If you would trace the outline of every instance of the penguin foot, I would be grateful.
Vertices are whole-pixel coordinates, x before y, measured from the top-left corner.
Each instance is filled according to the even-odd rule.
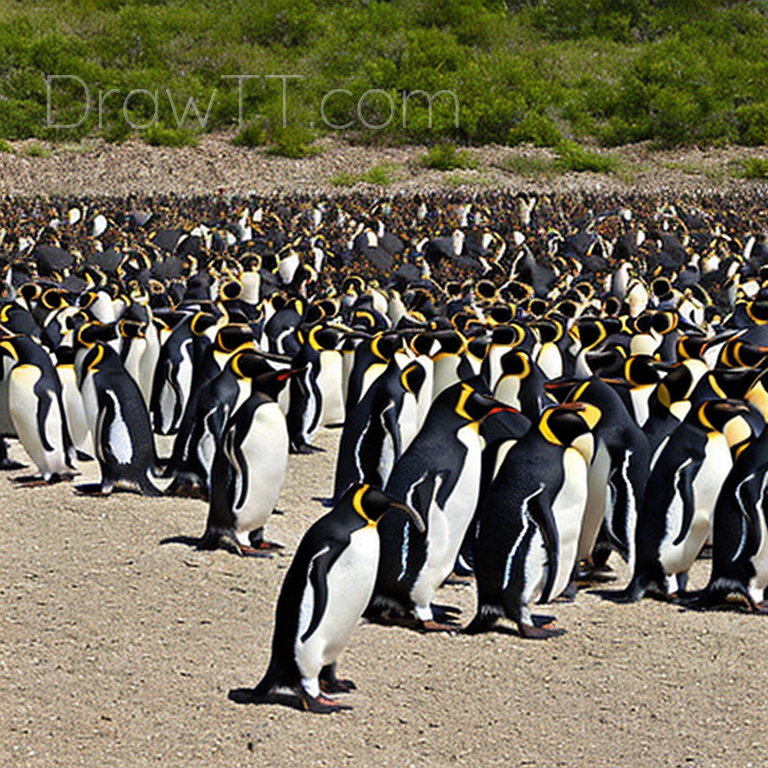
[[[456,624],[448,623],[442,623],[433,619],[431,620],[420,620],[417,625],[417,629],[425,633],[434,632],[440,632],[457,633],[460,629]]]
[[[555,628],[552,623],[546,624],[542,626],[538,626],[535,624],[530,624],[518,623],[518,629],[521,637],[528,639],[542,640],[564,635],[566,630],[561,628]]]
[[[232,533],[228,532],[218,532],[206,531],[201,541],[201,549],[211,549],[209,550],[221,549],[241,557],[272,558],[268,552],[263,552],[253,547],[242,545]]]
[[[357,689],[356,683],[349,679],[337,679],[331,680],[321,680],[320,685],[321,691],[325,693],[348,693]]]
[[[326,714],[346,710],[352,710],[351,706],[339,703],[334,699],[325,696],[321,693],[316,697],[312,697],[306,694],[302,697],[302,702],[306,710],[318,714]]]
[[[186,483],[172,484],[166,489],[166,495],[203,500],[208,502],[208,492],[206,488],[196,484],[185,482]]]
[[[324,449],[316,446],[313,446],[307,443],[299,445],[292,445],[290,448],[290,453],[296,455],[309,455],[313,453],[320,452],[324,452]]]

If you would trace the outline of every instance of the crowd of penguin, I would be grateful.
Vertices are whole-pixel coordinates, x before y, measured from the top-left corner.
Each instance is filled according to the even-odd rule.
[[[768,584],[768,386],[768,210],[762,197],[626,195],[428,194],[413,197],[228,195],[199,198],[5,200],[0,221],[0,431],[0,467],[13,469],[6,438],[17,438],[37,470],[23,484],[72,480],[81,461],[97,460],[100,482],[75,486],[78,493],[105,495],[122,488],[148,495],[174,494],[207,500],[209,518],[197,546],[265,558],[278,546],[264,535],[285,478],[290,453],[312,453],[318,428],[341,428],[330,509],[312,525],[298,545],[278,598],[270,665],[253,695],[258,700],[292,699],[312,711],[333,711],[344,706],[328,695],[354,686],[336,677],[336,661],[361,617],[432,631],[458,627],[450,610],[435,608],[435,593],[453,572],[474,579],[478,608],[465,633],[486,632],[500,617],[515,622],[522,637],[547,638],[563,631],[533,615],[532,605],[575,597],[579,586],[604,577],[613,551],[628,563],[633,578],[614,598],[633,602],[649,593],[699,608],[735,604],[762,613]],[[704,591],[687,592],[687,572],[705,548],[711,553],[711,576]],[[157,436],[173,439],[169,456],[158,456]]]

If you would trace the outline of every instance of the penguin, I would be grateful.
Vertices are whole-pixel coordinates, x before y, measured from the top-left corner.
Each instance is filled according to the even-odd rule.
[[[634,546],[636,521],[642,503],[650,467],[650,445],[648,439],[627,409],[619,394],[607,383],[598,378],[593,378],[582,384],[567,398],[568,402],[590,403],[600,410],[602,417],[593,428],[594,446],[593,455],[588,467],[588,496],[579,540],[578,563],[583,562],[587,573],[594,571],[593,551],[601,529],[606,533],[610,544],[632,568],[634,563]]]
[[[424,518],[427,527],[425,534],[418,534],[410,524],[400,519],[388,518],[381,525],[382,554],[375,590],[365,616],[373,619],[409,621],[414,611],[416,626],[428,630],[441,630],[446,626],[436,621],[431,603],[435,592],[452,570],[478,501],[482,468],[482,442],[479,435],[479,425],[482,419],[495,411],[508,409],[468,382],[460,381],[446,388],[435,400],[422,428],[394,466],[384,491],[415,509]]]
[[[419,363],[413,362],[401,371],[395,356],[388,363],[386,371],[373,382],[362,399],[345,420],[339,445],[335,473],[333,499],[337,501],[348,487],[355,483],[366,483],[379,487],[384,487],[395,463],[416,434],[418,415],[418,393],[426,378],[424,370]]]
[[[281,587],[276,609],[270,662],[263,678],[253,690],[253,698],[259,702],[292,701],[305,710],[322,713],[348,708],[325,694],[353,690],[354,683],[336,678],[336,664],[369,601],[376,577],[380,551],[377,525],[389,511],[400,510],[406,514],[418,531],[424,531],[424,522],[415,511],[379,490],[365,484],[357,484],[350,487],[332,510],[316,521],[302,537]]]
[[[209,513],[201,548],[221,547],[240,555],[248,555],[272,548],[260,535],[276,503],[285,479],[289,449],[288,431],[285,417],[277,402],[279,392],[294,372],[286,370],[260,374],[254,378],[252,393],[232,415],[221,432],[211,470]]]
[[[710,608],[728,605],[741,606],[753,612],[765,613],[768,608],[766,593],[768,580],[768,431],[764,431],[762,435],[745,448],[738,456],[719,493],[713,514],[712,535],[711,573],[707,585],[690,603],[695,607]]]
[[[245,348],[233,354],[219,374],[203,385],[194,400],[195,412],[189,423],[191,427],[190,432],[178,433],[172,454],[164,474],[172,479],[166,493],[208,499],[211,469],[223,429],[232,414],[252,392],[255,377],[272,372],[274,368],[261,353],[253,349]]]
[[[564,630],[537,623],[530,610],[530,603],[549,602],[563,593],[570,583],[577,556],[579,539],[588,490],[588,466],[594,451],[593,430],[603,415],[593,404],[577,402],[554,406],[544,411],[538,422],[507,454],[478,514],[474,540],[474,563],[477,591],[477,613],[464,632],[470,634],[487,631],[498,618],[505,617],[517,624],[520,635],[525,638],[542,639],[562,634]]]
[[[494,390],[494,397],[498,400],[519,410],[531,420],[536,423],[543,409],[554,402],[544,389],[547,378],[539,366],[525,350],[513,350],[504,354],[501,358],[501,373]]]
[[[718,495],[733,464],[731,446],[742,446],[761,430],[755,419],[760,415],[742,400],[725,399],[721,400],[706,400],[695,408],[672,434],[652,468],[637,519],[635,543],[636,559],[630,584],[617,596],[622,600],[637,601],[650,591],[663,597],[685,591],[687,572],[710,536],[712,515]]]
[[[194,361],[194,336],[191,326],[194,315],[190,314],[177,323],[161,347],[154,375],[150,400],[150,412],[155,433],[161,435],[175,435],[178,431],[189,396],[192,384]]]
[[[157,471],[157,460],[148,411],[139,386],[125,369],[118,353],[105,343],[95,343],[88,351],[83,360],[79,384],[93,439],[94,449],[101,473],[100,483],[82,485],[77,488],[78,493],[108,495],[116,488],[133,491],[149,496],[159,496],[161,492],[152,480]]]
[[[0,337],[0,356],[7,356],[15,362],[8,375],[8,407],[11,424],[24,449],[36,466],[40,474],[40,482],[50,483],[65,479],[71,479],[74,473],[75,450],[70,437],[63,397],[63,389],[57,372],[49,355],[41,345],[29,337],[18,335]],[[27,480],[30,484],[37,481]]]

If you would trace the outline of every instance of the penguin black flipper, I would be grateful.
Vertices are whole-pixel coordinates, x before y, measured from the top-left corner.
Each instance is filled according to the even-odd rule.
[[[326,610],[328,602],[328,589],[327,578],[330,568],[349,544],[350,539],[348,535],[344,537],[339,537],[327,542],[325,547],[312,559],[309,581],[313,590],[313,612],[309,625],[300,638],[303,643],[312,635],[319,625]]]
[[[677,493],[683,502],[682,519],[679,533],[672,543],[676,546],[681,544],[685,539],[691,526],[695,512],[693,483],[702,463],[701,460],[692,459],[690,463],[686,463],[679,471],[677,479]]]
[[[549,603],[559,567],[559,537],[550,504],[542,504],[542,494],[538,494],[530,500],[528,509],[533,521],[537,526],[541,535],[547,556],[547,568],[546,577],[539,603]]]

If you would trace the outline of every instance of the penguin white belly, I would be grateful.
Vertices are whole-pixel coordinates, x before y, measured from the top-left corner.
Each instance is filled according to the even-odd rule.
[[[358,403],[361,401],[371,385],[386,369],[386,364],[374,363],[369,366],[364,372],[360,391],[358,399]]]
[[[563,361],[561,351],[554,342],[545,342],[542,346],[540,351],[536,358],[536,362],[548,379],[556,379],[563,375]]]
[[[608,500],[609,490],[608,482],[610,473],[610,456],[604,443],[600,441],[596,452],[588,471],[588,491],[587,500],[579,542],[578,555],[580,560],[590,557],[598,535],[605,513]]]
[[[478,501],[482,463],[482,450],[475,424],[460,428],[456,436],[468,449],[457,481],[443,509],[439,508],[433,498],[428,517],[426,560],[411,590],[411,595],[418,617],[423,620],[432,620],[432,613],[429,606],[436,591],[451,572]]]
[[[558,533],[559,547],[558,569],[551,593],[552,599],[562,593],[568,585],[576,560],[588,493],[588,470],[586,461],[578,451],[569,447],[564,452],[563,459],[564,481],[552,504],[552,513]]]
[[[320,425],[338,425],[343,423],[345,414],[343,392],[343,363],[341,353],[335,350],[325,350],[320,353],[320,366],[317,378],[317,384],[322,394],[322,405]]]
[[[93,456],[93,443],[85,412],[82,395],[77,387],[74,368],[70,365],[57,366],[57,371],[62,384],[64,405],[67,416],[67,422],[73,445],[81,452]]]
[[[431,358],[421,354],[416,360],[425,372],[425,378],[417,397],[418,405],[418,411],[417,432],[421,427],[425,420],[433,399],[434,385],[434,364]]]
[[[62,474],[68,472],[63,443],[64,417],[52,392],[50,394],[50,405],[46,419],[42,425],[45,435],[40,435],[38,423],[38,411],[41,404],[33,391],[42,374],[39,368],[33,365],[17,364],[11,372],[9,386],[9,413],[15,431],[23,447],[46,480],[54,474]],[[43,436],[52,449],[48,451],[43,444]]]
[[[644,426],[649,417],[649,403],[650,397],[655,389],[655,385],[646,385],[642,386],[637,386],[630,389],[630,399],[636,423],[640,426]]]
[[[285,418],[277,403],[266,403],[257,408],[251,426],[240,447],[248,470],[247,479],[236,469],[234,514],[236,518],[236,532],[250,532],[264,525],[275,506],[285,479],[288,458],[289,438]],[[243,496],[243,503],[238,503]]]
[[[504,404],[519,410],[521,406],[519,396],[520,396],[521,382],[520,377],[509,375],[503,377],[498,381],[493,393],[494,398]]]
[[[694,513],[690,528],[679,543],[673,543],[682,534],[683,508],[683,499],[679,496],[677,475],[674,483],[675,495],[668,511],[666,534],[660,546],[660,562],[666,574],[675,574],[688,571],[711,533],[711,521],[714,508],[721,487],[732,465],[731,453],[726,440],[722,434],[716,433],[709,437],[705,450],[705,457],[693,483],[693,495]],[[678,473],[686,466],[685,462],[679,469]]]
[[[400,413],[398,417],[398,423],[400,431],[401,447],[402,453],[406,450],[419,430],[419,408],[417,399],[411,393],[406,392],[403,397]]]
[[[488,352],[489,385],[492,391],[498,384],[503,372],[501,362],[501,358],[513,349],[512,345],[500,344],[493,344]]]
[[[327,604],[318,625],[309,637],[304,638],[312,620],[315,604],[315,594],[308,575],[307,582],[301,601],[298,628],[294,650],[303,685],[310,695],[317,696],[319,692],[317,678],[323,666],[335,662],[346,645],[372,595],[378,568],[380,546],[378,534],[374,526],[370,525],[352,532],[349,543],[327,572]],[[324,549],[317,554],[324,554]]]
[[[125,369],[140,388],[142,383],[141,368],[141,359],[147,347],[146,341],[142,339],[133,339],[130,344],[130,348],[124,362]]]
[[[434,359],[433,388],[433,392],[432,396],[433,400],[438,397],[441,392],[459,380],[458,367],[460,360],[458,355],[445,353],[437,355]]]
[[[757,604],[762,602],[765,588],[768,586],[768,530],[763,512],[759,508],[757,516],[759,521],[760,531],[760,544],[756,553],[752,558],[752,564],[756,572],[750,581],[749,586],[749,590],[750,594]]]

